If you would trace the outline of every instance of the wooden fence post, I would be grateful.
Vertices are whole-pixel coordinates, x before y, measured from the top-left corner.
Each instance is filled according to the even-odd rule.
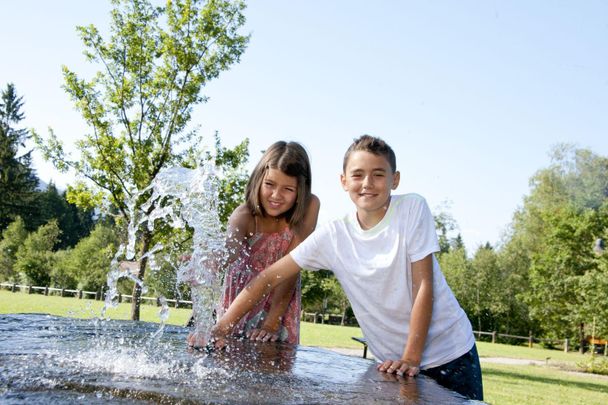
[[[47,296],[48,296],[49,291],[49,287],[47,286],[45,286],[44,295]]]
[[[493,331],[492,334],[492,343],[496,343],[496,331]]]
[[[565,339],[564,340],[564,351],[566,354],[569,350],[569,339],[567,338]]]
[[[32,292],[32,286],[30,285],[26,288],[28,288],[28,294],[31,294]]]
[[[533,338],[531,330],[529,333],[529,348],[532,348],[533,346]]]
[[[122,301],[122,295],[120,292],[118,295],[118,302],[121,303]]]
[[[11,289],[13,293],[16,292],[16,285],[17,287],[16,283],[13,283],[12,287]]]
[[[83,295],[83,294],[82,290],[78,289],[77,292],[78,299],[82,299]]]
[[[175,308],[179,308],[180,301],[179,298],[176,298],[175,303]]]

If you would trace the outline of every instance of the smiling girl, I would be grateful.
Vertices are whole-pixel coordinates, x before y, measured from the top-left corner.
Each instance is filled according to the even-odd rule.
[[[320,205],[319,199],[311,193],[311,171],[308,155],[300,143],[279,141],[273,144],[266,150],[251,175],[246,190],[246,202],[233,211],[228,224],[228,247],[231,256],[224,283],[224,288],[219,317],[227,309],[238,294],[255,276],[288,253],[309,235],[315,229]],[[244,333],[251,339],[265,341],[283,341],[295,344],[299,343],[299,324],[301,303],[300,278],[296,275],[283,283],[250,311],[233,330],[236,334]]]

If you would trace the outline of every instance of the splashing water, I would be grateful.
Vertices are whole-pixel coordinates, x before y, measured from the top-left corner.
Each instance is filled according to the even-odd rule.
[[[157,244],[141,257],[136,257],[136,246],[142,230],[152,231],[161,224],[169,226],[174,229],[189,229],[192,233],[192,253],[190,257],[173,264],[177,272],[177,284],[184,283],[190,284],[193,303],[193,313],[196,327],[195,332],[207,337],[213,324],[213,313],[221,289],[222,269],[220,264],[225,256],[224,237],[218,211],[219,179],[213,166],[208,163],[195,169],[174,167],[161,170],[149,187],[134,195],[128,202],[131,220],[128,227],[128,242],[120,246],[111,264],[111,269],[107,279],[108,289],[102,314],[104,318],[107,309],[118,304],[117,281],[122,278],[129,278],[140,286],[143,295],[147,290],[143,282],[129,269],[124,269],[120,267],[121,258],[139,263],[145,258],[151,272],[158,271],[169,255],[165,246]],[[168,319],[168,307],[164,297],[160,297],[161,309],[160,314],[161,326]],[[150,197],[136,210],[136,201],[149,193]]]

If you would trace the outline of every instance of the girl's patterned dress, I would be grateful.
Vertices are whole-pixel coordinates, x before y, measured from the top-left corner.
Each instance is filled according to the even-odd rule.
[[[287,252],[294,235],[288,227],[282,231],[273,233],[264,233],[256,232],[248,241],[248,248],[241,251],[238,257],[229,267],[224,280],[224,288],[220,313],[224,313],[235,298],[255,276],[284,256]],[[280,330],[278,331],[279,341],[295,344],[299,344],[299,325],[301,302],[300,279],[299,277],[289,304],[282,318]],[[273,292],[272,292],[259,303],[242,319],[235,329],[240,332],[244,332],[254,328],[261,327],[262,322],[269,310],[272,300]]]

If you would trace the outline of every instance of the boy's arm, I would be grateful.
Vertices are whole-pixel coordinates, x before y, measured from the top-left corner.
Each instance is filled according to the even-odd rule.
[[[300,269],[298,265],[291,257],[291,255],[287,255],[260,273],[249,283],[245,289],[241,291],[213,329],[212,335],[218,342],[220,346],[224,344],[220,341],[230,334],[231,330],[240,320],[248,312],[265,296],[274,288],[278,285],[296,276]]]
[[[282,319],[292,299],[298,279],[296,274],[277,286],[273,291],[273,296],[271,304],[263,323],[259,329],[254,329],[248,333],[248,337],[253,340],[270,341],[275,341],[279,338],[278,332],[280,328]]]
[[[433,260],[432,253],[424,258],[411,264],[412,277],[413,303],[410,321],[408,338],[401,360],[387,360],[378,366],[378,370],[403,375],[415,376],[418,372],[432,316],[433,300]]]

